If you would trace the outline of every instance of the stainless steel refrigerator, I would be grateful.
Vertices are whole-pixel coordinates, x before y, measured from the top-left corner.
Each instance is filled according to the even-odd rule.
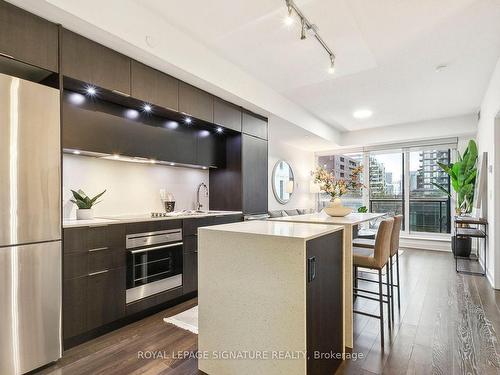
[[[62,298],[61,265],[61,174],[59,90],[6,75],[0,74],[0,374],[22,374],[61,358],[62,349],[61,332],[61,302]]]

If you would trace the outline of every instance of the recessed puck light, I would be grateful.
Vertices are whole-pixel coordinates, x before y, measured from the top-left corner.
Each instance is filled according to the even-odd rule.
[[[368,109],[361,109],[353,112],[353,117],[357,119],[366,119],[372,116],[374,112]]]

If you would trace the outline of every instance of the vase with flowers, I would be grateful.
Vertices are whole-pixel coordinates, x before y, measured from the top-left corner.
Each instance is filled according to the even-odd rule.
[[[341,197],[348,192],[359,191],[364,187],[360,180],[360,176],[363,170],[363,166],[360,165],[353,169],[350,174],[349,178],[336,178],[333,173],[327,171],[325,168],[321,167],[317,168],[313,173],[314,182],[319,185],[321,191],[329,195],[331,199],[327,206],[324,209],[325,213],[331,216],[345,216],[352,212],[351,208],[342,205]]]

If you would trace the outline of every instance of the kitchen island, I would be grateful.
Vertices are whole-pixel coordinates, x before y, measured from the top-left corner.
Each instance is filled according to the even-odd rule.
[[[199,316],[199,369],[208,374],[270,374],[316,374],[333,373],[340,363],[344,346],[342,330],[343,324],[343,276],[342,269],[343,247],[343,226],[258,221],[252,221],[198,228]]]
[[[352,273],[352,249],[353,227],[365,222],[379,219],[385,215],[385,213],[352,213],[342,217],[333,217],[328,215],[322,211],[322,212],[310,214],[273,218],[268,220],[277,222],[318,224],[321,225],[342,225],[344,228],[344,247],[343,270],[345,282],[344,289],[344,331],[344,343],[347,348],[353,348],[353,296]]]

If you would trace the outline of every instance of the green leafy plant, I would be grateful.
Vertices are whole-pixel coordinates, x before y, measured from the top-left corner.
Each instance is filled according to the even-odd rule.
[[[71,199],[71,202],[75,203],[79,209],[90,209],[96,204],[100,202],[101,201],[96,201],[107,191],[105,190],[99,194],[92,198],[88,197],[81,189],[77,191],[71,190],[71,191],[73,195],[74,199]]]
[[[466,213],[470,213],[472,209],[472,205],[474,193],[474,189],[477,173],[477,169],[476,165],[478,156],[477,146],[474,140],[470,140],[463,156],[457,151],[458,155],[458,161],[448,165],[441,163],[437,164],[450,176],[451,185],[456,193],[457,194],[456,203],[456,210],[457,214]],[[433,185],[451,197],[452,197],[451,192],[443,185],[433,182]]]
[[[366,206],[362,206],[358,208],[357,212],[360,213],[367,213],[368,211],[367,207]]]

